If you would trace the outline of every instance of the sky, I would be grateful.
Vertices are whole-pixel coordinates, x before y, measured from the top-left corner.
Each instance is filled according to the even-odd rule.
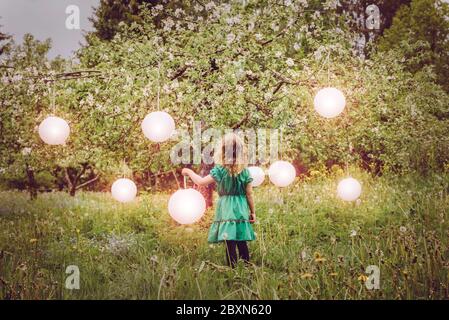
[[[21,43],[24,34],[30,33],[39,40],[52,39],[52,48],[49,53],[50,58],[60,55],[66,58],[72,56],[73,52],[80,47],[80,43],[84,42],[83,34],[87,31],[92,30],[92,25],[87,19],[92,16],[93,12],[92,7],[98,6],[100,0],[0,0],[0,30],[4,33],[12,35],[17,43]],[[79,29],[76,29],[76,24],[77,19],[73,19],[73,13],[77,13],[73,9],[66,13],[66,8],[73,4],[79,8]],[[75,29],[68,29],[66,26],[67,19],[70,27]]]

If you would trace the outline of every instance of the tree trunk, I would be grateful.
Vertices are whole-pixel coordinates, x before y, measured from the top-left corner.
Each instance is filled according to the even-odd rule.
[[[68,186],[70,196],[75,196],[79,180],[86,170],[88,166],[88,164],[83,164],[81,170],[78,170],[74,168],[65,168],[65,176]]]
[[[37,198],[37,184],[35,179],[34,170],[29,167],[27,163],[26,168],[26,172],[28,180],[28,189],[30,194],[30,198],[33,200]]]

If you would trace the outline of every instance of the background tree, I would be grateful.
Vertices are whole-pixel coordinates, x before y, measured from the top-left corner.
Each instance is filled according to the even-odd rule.
[[[447,92],[449,87],[449,3],[438,0],[413,0],[409,6],[403,5],[394,17],[392,25],[384,34],[379,43],[379,51],[384,52],[391,50],[400,50],[406,59],[405,64],[408,70],[414,73],[418,72],[429,66],[434,68],[437,78],[437,82],[443,86]]]
[[[4,51],[8,48],[10,44],[11,36],[0,31],[0,55],[2,55]],[[0,26],[1,28],[1,24]]]

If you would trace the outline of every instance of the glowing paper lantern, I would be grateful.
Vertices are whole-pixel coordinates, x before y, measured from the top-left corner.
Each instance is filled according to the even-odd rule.
[[[170,216],[176,221],[181,224],[191,224],[196,222],[200,220],[204,213],[206,208],[206,203],[204,198],[202,194],[196,190],[191,188],[186,189],[181,189],[175,192],[169,199],[168,208]]]
[[[40,124],[38,130],[40,138],[46,143],[50,145],[60,145],[64,144],[68,137],[70,133],[70,128],[68,124],[64,119],[57,117],[53,116],[49,116],[44,120]]]
[[[340,181],[337,188],[337,195],[342,199],[346,201],[353,201],[357,199],[358,199],[361,194],[361,185],[356,179],[349,177],[351,178],[347,178]]]
[[[137,192],[137,188],[135,184],[132,180],[124,178],[122,178],[117,180],[112,184],[111,191],[113,198],[120,202],[124,203],[133,201],[135,199]]]
[[[173,133],[175,129],[175,123],[172,117],[168,113],[160,111],[149,113],[146,117],[145,117],[141,125],[144,135],[149,139],[154,142],[163,142],[169,139]]]
[[[252,185],[252,186],[256,187],[262,184],[265,178],[265,174],[263,170],[259,167],[255,166],[250,166],[252,167],[248,167],[248,169],[252,178],[253,178]]]
[[[270,181],[274,184],[279,187],[285,187],[292,183],[296,176],[296,171],[293,165],[288,162],[284,161],[275,161],[269,168],[268,172]]]
[[[314,106],[316,111],[322,116],[326,118],[333,118],[339,115],[344,109],[346,104],[346,100],[342,92],[335,88],[328,87],[323,89],[319,90],[314,99]]]

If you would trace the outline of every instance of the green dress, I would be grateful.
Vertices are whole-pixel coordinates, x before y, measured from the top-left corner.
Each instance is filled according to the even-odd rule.
[[[215,243],[227,240],[248,241],[255,240],[255,235],[251,224],[249,218],[250,211],[246,196],[246,185],[252,181],[249,171],[245,169],[237,175],[233,176],[229,173],[227,169],[217,164],[210,172],[210,174],[216,182],[219,199],[216,208],[215,217],[209,231],[208,240],[209,243]]]

